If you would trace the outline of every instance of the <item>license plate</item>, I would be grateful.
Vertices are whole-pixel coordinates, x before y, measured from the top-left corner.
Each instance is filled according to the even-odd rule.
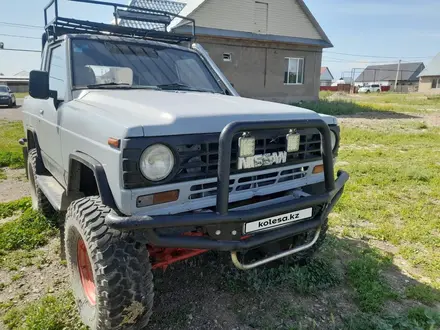
[[[305,209],[284,214],[275,216],[268,218],[251,222],[245,224],[245,233],[249,233],[271,229],[282,226],[301,220],[312,217],[312,208],[307,208],[309,209]]]

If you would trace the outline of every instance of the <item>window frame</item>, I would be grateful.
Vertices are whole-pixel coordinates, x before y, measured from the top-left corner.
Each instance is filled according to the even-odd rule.
[[[305,69],[304,71],[305,65],[305,58],[303,57],[285,57],[285,60],[288,60],[288,66],[284,73],[287,72],[287,81],[288,82],[284,81],[284,85],[304,85]],[[299,61],[302,60],[302,81],[301,83],[295,82],[297,83],[289,83],[288,80],[290,70],[289,72],[290,59],[291,60],[297,60],[298,64],[299,64]],[[299,76],[298,74],[300,66],[298,65],[297,66],[297,73],[296,71],[297,77],[297,82]]]
[[[71,92],[71,87],[70,78],[71,80],[69,69],[70,71],[70,61],[69,52],[70,48],[68,39],[65,39],[46,45],[47,49],[45,53],[44,63],[44,69],[48,74],[50,80],[50,66],[51,64],[53,51],[58,48],[61,48],[65,53],[65,64],[64,68],[66,81],[64,82],[65,86],[65,92],[63,96],[57,94],[57,99],[62,102],[70,101],[71,97],[70,90]],[[50,88],[50,83],[49,86]]]

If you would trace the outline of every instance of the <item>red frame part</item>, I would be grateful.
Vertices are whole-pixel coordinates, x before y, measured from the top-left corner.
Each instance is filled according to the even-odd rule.
[[[171,248],[161,248],[147,245],[150,257],[152,260],[152,269],[162,268],[164,271],[170,264],[193,257],[199,255],[208,251],[209,250],[197,249]],[[182,235],[193,236],[203,236],[203,233],[195,232],[187,232]]]
[[[82,287],[85,294],[90,304],[93,306],[96,304],[96,287],[93,276],[93,271],[87,251],[87,248],[84,241],[81,239],[79,239],[77,245],[77,261]]]

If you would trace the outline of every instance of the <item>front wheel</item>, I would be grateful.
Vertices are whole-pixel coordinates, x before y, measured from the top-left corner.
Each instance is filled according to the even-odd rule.
[[[28,151],[27,164],[27,168],[28,176],[31,187],[30,192],[32,203],[32,208],[35,210],[41,212],[45,216],[50,218],[56,214],[55,210],[41,189],[37,181],[37,174],[44,174],[45,171],[44,166],[40,158],[38,157],[37,150],[34,148]]]
[[[67,261],[70,272],[73,291],[82,321],[93,330],[126,330],[143,329],[147,324],[152,313],[153,297],[153,278],[149,256],[146,245],[135,241],[131,233],[124,233],[108,228],[105,223],[105,217],[111,210],[103,205],[99,197],[86,197],[73,202],[67,211],[65,227],[65,246]]]

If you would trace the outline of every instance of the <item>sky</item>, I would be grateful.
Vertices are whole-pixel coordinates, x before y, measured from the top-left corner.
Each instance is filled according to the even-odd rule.
[[[358,73],[369,64],[394,63],[400,59],[407,62],[427,62],[440,51],[440,33],[438,16],[440,11],[440,0],[430,0],[305,0],[305,2],[333,44],[333,48],[324,49],[323,65],[329,67],[335,79],[345,76],[350,76],[350,72],[354,67]],[[12,48],[40,50],[42,29],[37,27],[44,25],[43,9],[49,0],[1,0],[0,21],[0,42],[4,43],[5,48]],[[23,70],[29,71],[40,66],[40,54],[36,53],[0,50],[0,73],[11,75]],[[60,0],[60,12],[66,16],[97,21],[110,21],[112,17],[112,9],[104,10],[98,7]],[[18,24],[32,25],[38,28],[27,28],[16,26]],[[129,0],[112,0],[122,4],[127,4]],[[9,35],[27,36],[27,38],[17,38]],[[14,23],[14,26],[4,23]]]

